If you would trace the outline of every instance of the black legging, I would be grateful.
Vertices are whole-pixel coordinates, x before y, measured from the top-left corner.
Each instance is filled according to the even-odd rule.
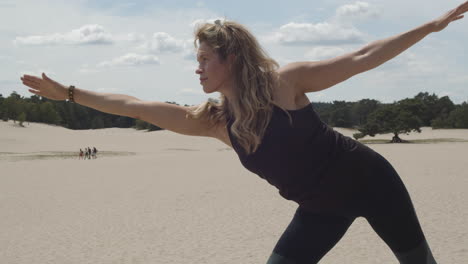
[[[401,263],[407,264],[435,264],[435,263],[418,220],[409,195],[398,174],[387,160],[379,154],[366,146],[359,144],[358,149],[341,156],[319,184],[319,195],[315,196],[316,203],[320,205],[322,209],[312,212],[303,206],[299,206],[291,222],[279,240],[266,264],[308,264],[317,263],[343,236],[356,217],[364,217],[376,232],[390,248]]]

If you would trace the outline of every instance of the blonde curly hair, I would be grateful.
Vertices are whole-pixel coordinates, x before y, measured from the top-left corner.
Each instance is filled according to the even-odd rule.
[[[239,144],[247,154],[254,153],[260,144],[272,114],[273,108],[273,91],[278,82],[279,77],[276,71],[279,67],[278,63],[269,57],[259,44],[255,37],[243,26],[233,21],[216,21],[212,23],[203,23],[196,28],[194,44],[197,49],[199,43],[204,43],[211,47],[220,57],[225,62],[229,54],[235,54],[232,70],[237,95],[235,99],[228,100],[222,93],[219,100],[209,100],[195,107],[188,111],[187,117],[207,121],[214,126],[221,122],[227,123],[230,119],[234,120],[231,127],[231,131]]]

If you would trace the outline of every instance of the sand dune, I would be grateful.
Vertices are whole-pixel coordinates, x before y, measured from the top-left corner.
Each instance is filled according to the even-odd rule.
[[[18,264],[23,263],[159,263],[265,263],[277,240],[289,222],[296,208],[294,203],[282,199],[274,188],[242,167],[234,151],[219,141],[209,138],[183,136],[168,131],[148,132],[118,128],[96,130],[74,131],[59,127],[32,123],[24,128],[0,120],[0,263]],[[411,195],[422,225],[434,254],[439,263],[466,263],[468,253],[468,142],[444,142],[429,144],[372,144],[368,145],[388,159],[399,172]],[[320,263],[398,263],[387,247],[377,236],[364,219],[357,219],[342,240]],[[468,130],[433,130],[424,127],[422,134],[414,133],[401,137],[409,140],[418,139],[451,138],[468,141]],[[87,146],[100,149],[97,160],[77,160],[78,150]],[[344,134],[350,136],[356,131],[336,128]],[[391,135],[379,135],[378,138],[391,139]]]

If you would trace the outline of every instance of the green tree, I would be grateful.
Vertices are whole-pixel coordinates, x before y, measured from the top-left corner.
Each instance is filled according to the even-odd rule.
[[[147,128],[149,132],[150,131],[154,131],[163,130],[163,129],[153,124],[149,123],[148,124]]]
[[[456,106],[455,105],[450,99],[448,96],[445,96],[440,98],[434,108],[435,113],[433,119],[439,118],[447,118],[454,109],[455,111]]]
[[[39,110],[42,121],[43,122],[49,124],[59,124],[61,119],[51,102],[44,102],[46,103],[42,103],[39,107]]]
[[[135,122],[135,128],[138,130],[142,130],[147,129],[148,124],[145,121],[137,119]]]
[[[450,114],[448,118],[449,122],[451,123],[454,128],[468,128],[468,105],[465,101],[462,105],[456,107]]]
[[[367,135],[374,137],[377,134],[393,133],[394,135],[391,141],[392,143],[403,142],[400,138],[399,135],[403,133],[408,133],[412,131],[421,132],[420,128],[422,123],[420,119],[409,111],[406,103],[400,104],[396,104],[384,105],[369,116],[366,124],[358,129],[360,132],[353,135],[357,140]]]
[[[135,126],[135,120],[133,118],[122,116],[118,116],[116,120],[114,125],[117,125],[117,127],[124,128],[128,128],[134,126]]]
[[[0,96],[0,119],[4,121],[7,121],[8,119],[5,112],[4,101],[5,99],[1,93]]]
[[[425,92],[424,93],[420,93],[415,96],[414,99],[420,102],[422,106],[422,110],[419,116],[424,126],[432,126],[432,121],[438,118],[444,119],[447,118],[451,111],[455,110],[455,106],[448,96],[443,96],[445,97],[438,98],[438,96],[434,94],[430,95],[429,93]]]
[[[419,118],[421,122],[421,125],[425,125],[421,119],[425,114],[426,110],[426,106],[423,103],[423,102],[417,99],[413,98],[407,98],[402,100],[401,100],[396,103],[397,107],[398,110],[407,112],[410,114]]]
[[[13,91],[8,98],[5,99],[3,103],[3,107],[4,115],[6,115],[6,119],[12,119],[16,122],[20,113],[23,112],[23,102],[21,96],[14,91]]]
[[[334,101],[333,104],[333,108],[330,112],[329,114],[328,123],[330,126],[339,127],[352,127],[351,108],[351,104],[347,102],[343,101]]]
[[[330,116],[330,113],[333,107],[333,103],[316,102],[313,105],[315,110],[320,117],[320,119],[324,122],[328,124],[330,124],[329,120]]]
[[[373,112],[377,110],[381,103],[379,101],[371,99],[362,99],[353,105],[352,110],[353,120],[355,125],[360,126],[364,125],[367,121],[368,116]]]
[[[26,119],[26,115],[23,111],[20,115],[19,113],[18,119],[19,123],[20,126],[24,127],[23,123]]]
[[[439,100],[439,98],[434,94],[430,94],[426,92],[420,92],[412,99],[420,103],[420,111],[419,116],[422,122],[423,127],[424,126],[429,126],[432,120],[436,117],[437,113],[437,111],[436,106]]]
[[[104,128],[104,122],[101,116],[95,116],[92,121],[91,124],[91,128],[93,129],[97,129]]]

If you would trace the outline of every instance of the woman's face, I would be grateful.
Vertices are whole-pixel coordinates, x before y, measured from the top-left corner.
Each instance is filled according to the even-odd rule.
[[[222,61],[218,54],[209,46],[203,42],[201,42],[197,53],[197,60],[199,64],[198,68],[196,72],[200,77],[200,83],[202,86],[205,93],[222,92],[220,93],[226,92],[227,89],[231,89],[231,77],[230,66],[227,60],[226,61]]]

